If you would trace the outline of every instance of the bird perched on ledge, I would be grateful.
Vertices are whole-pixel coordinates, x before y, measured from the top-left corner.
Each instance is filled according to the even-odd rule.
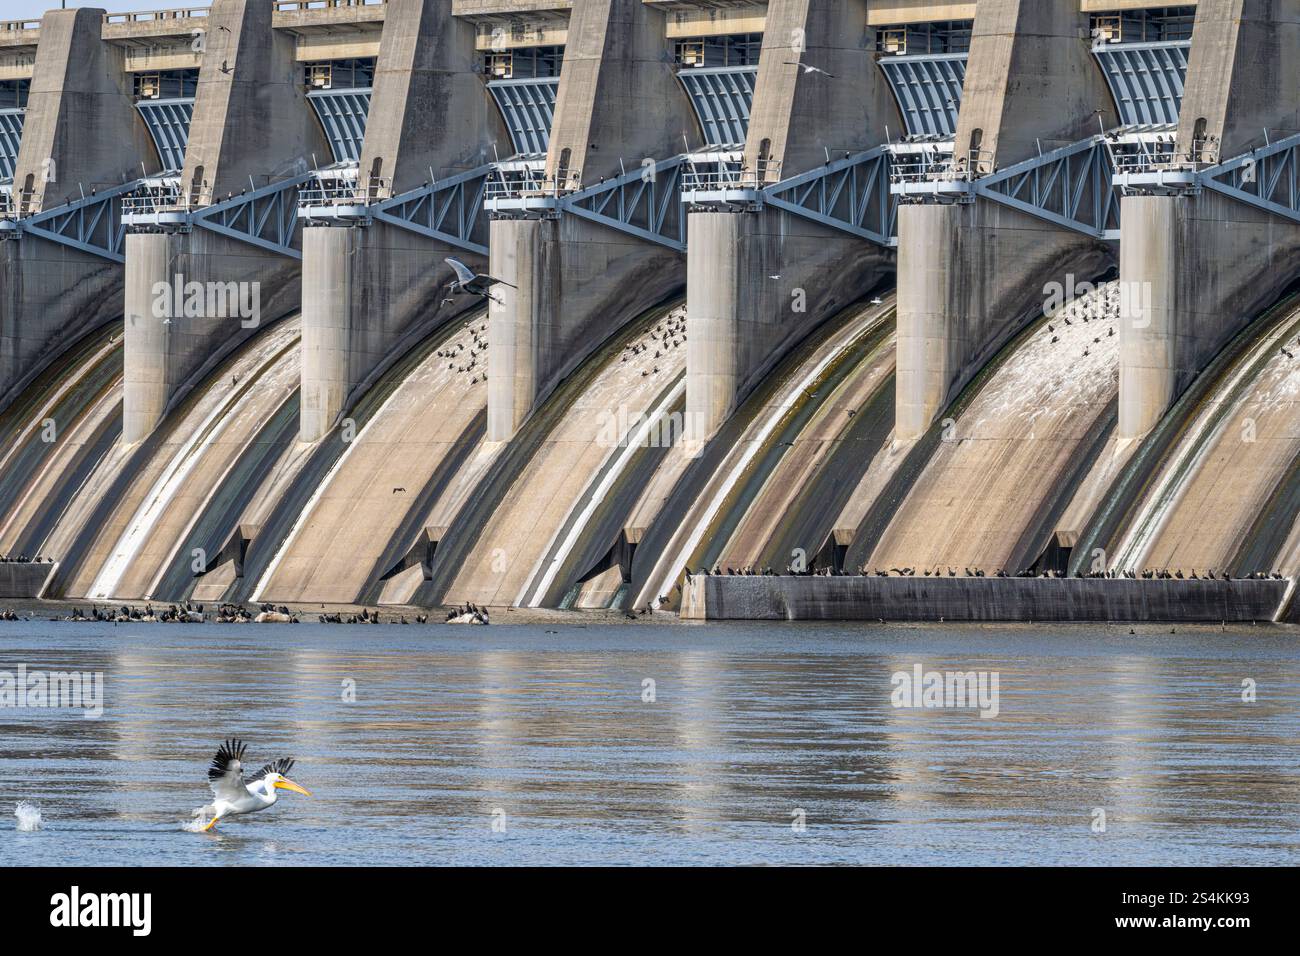
[[[215,796],[213,803],[195,810],[193,816],[211,816],[211,820],[201,828],[205,832],[212,829],[225,816],[256,812],[273,806],[277,800],[277,790],[283,789],[310,796],[310,792],[284,776],[294,765],[294,758],[281,758],[268,764],[247,779],[243,774],[243,758],[247,745],[235,738],[222,743],[209,768],[209,784]]]

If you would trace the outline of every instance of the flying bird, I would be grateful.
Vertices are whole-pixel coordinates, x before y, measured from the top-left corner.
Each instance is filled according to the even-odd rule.
[[[487,298],[495,302],[502,302],[489,291],[492,285],[501,284],[514,288],[518,288],[510,283],[485,274],[476,274],[457,258],[448,258],[444,261],[452,267],[456,277],[447,287],[447,296],[442,300],[442,305],[449,303],[454,295],[460,292]]]
[[[223,61],[220,67],[220,71],[224,74],[230,74],[233,72],[233,68],[228,65],[228,61],[224,60]]]
[[[810,74],[821,74],[834,79],[834,75],[818,67],[798,61],[784,61],[785,65],[794,65],[799,67],[805,75]]]
[[[294,764],[293,758],[281,758],[268,764],[247,779],[243,774],[243,758],[247,745],[235,738],[222,743],[208,770],[209,784],[215,796],[214,802],[195,811],[194,816],[211,816],[211,820],[202,828],[205,832],[212,829],[225,816],[256,812],[273,806],[277,800],[277,790],[283,789],[310,796],[310,792],[288,778],[286,774]]]

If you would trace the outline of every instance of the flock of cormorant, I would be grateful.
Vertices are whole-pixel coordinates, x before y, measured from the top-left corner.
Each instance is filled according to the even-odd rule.
[[[684,345],[687,338],[685,317],[675,318],[671,316],[650,330],[650,338],[658,342],[653,358],[657,359],[668,354],[669,350]],[[621,362],[627,362],[631,357],[647,351],[652,347],[650,343],[638,342],[625,347]],[[646,377],[659,371],[657,364],[650,369],[642,371],[641,376]]]
[[[950,566],[945,568],[923,569],[923,577],[940,577],[1055,578],[1138,580],[1283,580],[1284,576],[1278,572],[1254,572],[1234,579],[1229,572],[1210,569],[1199,574],[1194,568],[1187,575],[1180,569],[1146,569],[1140,572],[1125,570],[1077,571],[1072,575],[1052,569],[1040,570],[1028,569],[1013,574],[999,568],[989,575],[983,569],[966,567],[959,576],[956,568]],[[830,567],[799,569],[789,566],[780,574],[769,567],[759,569],[751,567],[735,568],[714,566],[693,571],[688,570],[688,574],[710,576],[847,576],[914,577],[917,572],[915,568],[866,569],[861,567],[855,572],[839,570]]]
[[[143,608],[124,605],[119,607],[95,605],[88,611],[76,606],[67,616],[47,618],[51,621],[69,621],[123,623],[203,623],[209,620],[204,604],[183,603],[157,609],[149,602]],[[300,623],[300,613],[285,606],[263,603],[253,610],[241,604],[221,603],[211,619],[216,623]],[[485,625],[491,623],[488,609],[471,604],[452,607],[447,611],[445,623]],[[383,624],[378,610],[362,609],[358,614],[320,613],[317,620],[324,624]],[[404,614],[390,619],[385,623],[403,625],[428,623],[430,615],[422,613],[409,620]],[[26,620],[11,607],[0,612],[0,621],[15,621]]]
[[[447,349],[437,350],[435,354],[438,358],[453,360],[448,362],[447,368],[461,374],[471,374],[470,384],[475,384],[481,380],[487,382],[486,354],[489,344],[487,333],[487,324],[483,323],[476,329],[472,324],[469,328],[473,344],[465,355],[467,348],[464,342],[459,342]],[[456,360],[468,358],[459,364]],[[479,333],[484,333],[481,339]]]

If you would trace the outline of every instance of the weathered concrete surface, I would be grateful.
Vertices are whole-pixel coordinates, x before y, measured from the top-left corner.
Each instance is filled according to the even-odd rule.
[[[39,597],[47,581],[56,567],[51,563],[32,563],[4,562],[0,565],[0,599],[33,599]]]
[[[26,214],[52,208],[100,188],[120,183],[157,168],[156,156],[131,101],[131,79],[124,71],[122,51],[100,40],[102,9],[54,10],[44,16],[14,181],[14,203]],[[111,261],[27,234],[18,240],[0,242],[0,407],[8,403],[62,348],[121,313],[123,268]]]
[[[613,512],[607,526],[620,530],[643,488],[639,481],[618,481],[615,476],[633,469],[638,455],[658,455],[681,435],[680,414],[674,423],[657,415],[685,368],[685,348],[676,334],[663,341],[667,327],[679,328],[683,311],[678,307],[664,316],[639,322],[605,347],[622,349],[591,370],[591,379],[563,409],[554,405],[563,397],[557,394],[542,414],[551,416],[550,427],[489,516],[443,598],[445,603],[527,606],[557,604],[573,583],[592,569],[592,563],[576,560],[603,522],[585,506]],[[594,549],[606,553],[619,532],[613,529]],[[661,423],[638,439],[638,424],[644,420]],[[539,416],[530,426],[543,423]]]
[[[1122,200],[1121,279],[1133,299],[1122,326],[1119,436],[1124,439],[1145,436],[1193,376],[1232,335],[1276,300],[1296,276],[1300,263],[1300,227],[1207,189],[1193,195],[1129,196]],[[1300,126],[1300,1],[1290,0],[1207,0],[1198,9],[1176,147],[1183,160],[1205,164],[1230,159],[1264,143],[1264,129],[1289,130]]]
[[[1180,441],[1164,458],[1160,471],[1149,483],[1140,507],[1113,558],[1124,566],[1217,569],[1239,574],[1292,569],[1279,561],[1281,545],[1296,516],[1296,464],[1300,451],[1300,368],[1283,351],[1300,331],[1300,318],[1293,309],[1260,323],[1259,333],[1233,364],[1221,371],[1213,387],[1180,428]]]
[[[394,388],[373,417],[359,430],[310,502],[263,579],[258,596],[267,600],[347,603],[366,600],[365,589],[391,570],[425,527],[429,511],[446,491],[447,481],[479,443],[469,436],[481,436],[486,397],[481,358],[477,370],[460,371],[485,335],[481,313],[454,330],[437,332],[437,344]]]
[[[803,340],[721,428],[713,440],[703,447],[687,441],[681,450],[692,449],[697,457],[684,465],[675,450],[665,461],[664,470],[679,469],[681,477],[668,486],[657,475],[629,523],[634,530],[646,529],[637,549],[626,607],[644,608],[648,603],[676,603],[676,589],[686,568],[717,565],[731,535],[753,503],[753,491],[768,480],[797,434],[802,415],[825,399],[838,366],[849,360],[860,337],[873,334],[888,324],[889,308],[865,304],[845,309],[821,329]]]
[[[135,442],[147,437],[174,398],[264,324],[299,309],[299,261],[201,228],[188,232],[130,235],[126,244],[127,278],[125,301],[126,341],[123,441]],[[302,89],[291,36],[271,30],[272,6],[252,0],[216,0],[208,18],[207,46],[201,67],[182,180],[183,203],[200,206],[307,171],[312,156],[329,156],[328,146]],[[177,275],[184,281],[235,289],[251,303],[255,294],[260,309],[256,322],[217,313],[180,316],[155,306],[164,282],[173,293]]]
[[[982,199],[948,206],[904,206],[899,209],[897,438],[917,439],[984,361],[1042,307],[1044,283],[1074,274],[1078,281],[1094,280],[1108,264],[1110,253],[1102,243]],[[1075,0],[984,0],[977,8],[956,137],[958,167],[964,169],[974,155],[985,173],[1035,156],[1040,141],[1046,150],[1072,142],[1098,131],[1098,117],[1109,126],[1115,124],[1111,98],[1086,42],[1088,21]]]
[[[758,211],[690,213],[687,263],[690,346],[686,398],[692,440],[706,440],[790,346],[843,306],[869,292],[895,266],[893,251],[778,209],[765,208]],[[903,128],[887,83],[869,51],[873,34],[865,29],[866,5],[862,0],[777,0],[769,5],[743,167],[770,184],[825,164],[828,153],[835,158],[885,142],[887,128]],[[802,72],[799,61],[827,70],[834,78]]]
[[[884,248],[777,209],[757,213],[705,212],[691,213],[687,287],[689,350],[687,387],[688,435],[692,440],[706,440],[790,348],[824,320],[880,284],[893,266],[893,253]]]
[[[506,441],[555,385],[616,329],[654,305],[681,291],[686,282],[684,257],[673,250],[569,214],[559,219],[493,221],[491,229],[491,273],[518,288],[496,287],[501,304],[491,310],[492,363],[489,384],[488,438]],[[585,0],[573,8],[546,164],[546,176],[568,190],[597,184],[626,168],[635,170],[645,158],[664,159],[682,152],[684,142],[699,144],[690,104],[675,74],[664,13],[637,0]]]
[[[496,286],[493,293],[500,299],[489,307],[490,339],[488,437],[495,442],[509,439],[534,408],[611,333],[655,303],[664,301],[680,290],[685,279],[680,253],[568,214],[560,219],[494,220],[491,224],[491,274],[515,287]]]
[[[764,182],[777,182],[826,163],[827,150],[835,158],[885,142],[887,128],[897,134],[904,128],[886,79],[874,59],[875,32],[866,28],[867,0],[770,0],[744,155],[745,169],[764,172]],[[800,62],[828,71],[833,77],[802,72]]]
[[[1025,324],[1042,315],[1049,282],[1065,283],[1069,274],[1081,282],[1095,280],[1110,265],[1110,254],[1103,245],[1019,211],[984,200],[966,205],[906,205],[899,208],[897,434],[900,440],[917,439],[980,368]]]
[[[1230,159],[1252,148],[1264,145],[1264,129],[1270,129],[1273,141],[1300,129],[1300,0],[1200,0],[1197,6],[1193,38],[1176,141],[1179,155],[1185,161],[1210,162]],[[1193,151],[1198,137],[1205,142],[1208,152]]]
[[[1032,566],[1056,531],[1071,496],[1101,454],[1114,423],[1119,343],[1115,330],[1119,308],[1119,287],[1112,281],[1097,292],[1069,303],[1009,348],[1015,349],[975,387],[978,391],[963,408],[951,410],[952,423],[864,563],[867,570],[898,568],[961,570],[967,567],[1016,573]]]
[[[132,443],[146,438],[176,400],[260,328],[296,310],[298,303],[298,262],[206,230],[197,229],[190,233],[129,234],[126,239],[125,349],[123,415],[123,442]],[[199,283],[205,291],[204,306],[197,315],[175,309],[176,289],[184,292],[189,283]],[[206,289],[235,290],[223,300],[234,308],[208,308]],[[238,310],[243,305],[257,306],[248,319]]]
[[[201,67],[181,182],[185,198],[191,205],[205,205],[249,189],[251,176],[257,187],[309,170],[314,155],[322,160],[332,154],[302,87],[292,35],[272,30],[273,5],[254,0],[214,0],[208,18],[205,53]]]
[[[823,620],[1080,622],[1084,621],[1217,623],[1271,620],[1286,592],[1288,581],[1268,580],[1231,581],[1068,578],[911,577],[823,576],[784,577],[691,575],[687,580],[681,617],[698,620]]]
[[[451,273],[442,260],[455,255],[477,270],[486,269],[485,258],[378,221],[363,227],[312,227],[303,232],[303,396],[300,432],[303,441],[315,441],[325,434],[356,395],[385,365],[411,334],[421,334],[479,303],[468,295],[445,307],[439,303]],[[384,192],[401,193],[427,182],[431,171],[440,179],[481,166],[510,152],[509,138],[499,113],[475,68],[474,27],[451,16],[452,0],[394,0],[388,5],[360,168],[363,183],[385,181]]]

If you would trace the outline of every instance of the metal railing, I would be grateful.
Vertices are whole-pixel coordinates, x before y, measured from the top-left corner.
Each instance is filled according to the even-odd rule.
[[[683,192],[690,193],[751,190],[755,191],[781,181],[781,160],[760,160],[755,168],[751,168],[738,161],[701,161],[688,158],[683,173],[682,184]]]
[[[556,177],[547,177],[542,169],[522,165],[495,169],[486,186],[486,200],[497,200],[523,198],[557,198],[561,195],[581,189],[581,172],[575,170],[567,173],[563,179]]]
[[[168,181],[148,184],[122,198],[122,215],[127,216],[151,216],[166,212],[188,212],[191,208],[183,201],[182,190],[178,181]]]
[[[138,11],[115,13],[105,13],[103,19],[105,23],[125,23],[150,22],[207,17],[210,11],[210,7],[191,7],[159,10]]]
[[[289,12],[328,9],[386,5],[389,0],[273,0],[275,12]]]

